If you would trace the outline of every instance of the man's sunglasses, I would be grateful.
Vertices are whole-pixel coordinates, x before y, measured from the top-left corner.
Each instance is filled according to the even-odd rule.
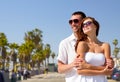
[[[83,28],[92,24],[93,22],[92,21],[88,21],[88,22],[82,24],[82,28]]]
[[[80,21],[77,19],[72,19],[74,20],[69,20],[69,24],[72,24],[74,21],[74,23],[78,23]]]

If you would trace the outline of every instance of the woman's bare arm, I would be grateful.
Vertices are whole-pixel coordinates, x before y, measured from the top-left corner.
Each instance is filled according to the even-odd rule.
[[[78,74],[82,75],[86,75],[90,76],[93,75],[111,75],[113,70],[114,69],[108,69],[107,65],[106,68],[103,70],[97,70],[85,69],[77,70]]]
[[[107,67],[103,66],[92,66],[91,64],[87,64],[84,60],[83,62],[80,62],[80,64],[78,68],[77,67],[78,71],[78,74],[85,75],[109,75],[113,72],[112,71],[107,69],[104,71],[103,70]],[[84,59],[84,55],[87,51],[87,46],[85,42],[79,42],[77,50],[77,54],[79,54],[79,58],[80,58]],[[108,71],[110,72],[106,72],[106,70]]]
[[[96,70],[94,69],[98,70],[101,70],[105,68],[105,66],[94,66],[85,62],[84,58],[86,57],[84,55],[87,51],[88,47],[86,43],[87,42],[82,41],[78,43],[78,47],[76,52],[77,52],[79,58],[84,60],[82,61],[84,62],[80,62],[79,67],[79,69],[83,68],[87,69],[91,69]]]

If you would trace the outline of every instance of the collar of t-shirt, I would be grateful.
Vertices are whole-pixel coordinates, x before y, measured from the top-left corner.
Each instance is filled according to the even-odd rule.
[[[71,41],[73,46],[75,46],[77,39],[73,33],[70,38]]]

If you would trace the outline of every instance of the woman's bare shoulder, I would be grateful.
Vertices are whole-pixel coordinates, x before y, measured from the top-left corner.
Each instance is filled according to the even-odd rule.
[[[80,41],[78,44],[79,47],[86,47],[87,46],[87,42],[83,41]]]
[[[103,42],[103,46],[106,47],[110,47],[110,44],[106,42]]]

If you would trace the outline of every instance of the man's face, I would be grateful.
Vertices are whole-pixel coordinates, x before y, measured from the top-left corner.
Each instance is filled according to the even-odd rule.
[[[81,15],[72,15],[72,16],[69,21],[70,27],[71,25],[72,30],[74,33],[78,31],[79,28],[78,28],[80,25],[82,19]]]

